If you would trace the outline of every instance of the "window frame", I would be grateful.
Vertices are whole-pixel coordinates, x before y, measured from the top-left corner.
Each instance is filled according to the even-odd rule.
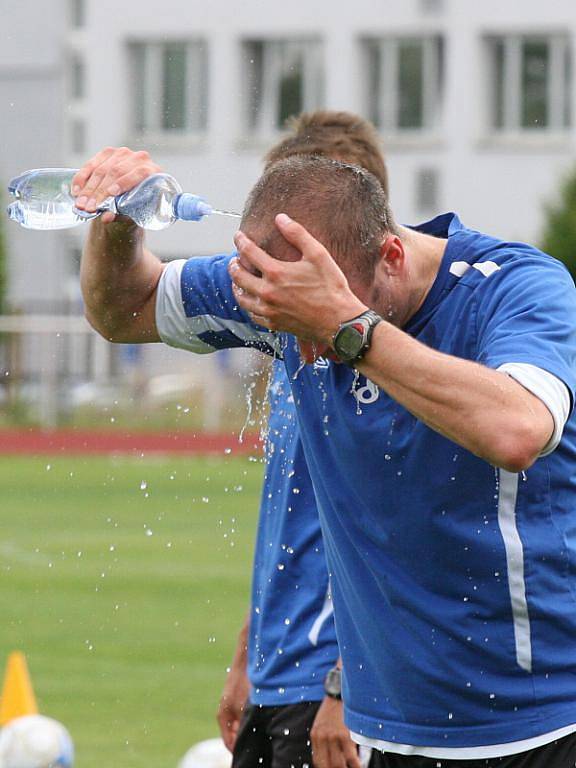
[[[446,36],[442,31],[432,30],[421,33],[409,31],[389,31],[379,35],[363,35],[360,39],[365,86],[364,99],[364,112],[372,121],[380,132],[395,139],[425,139],[437,136],[440,130],[444,106],[444,88],[446,49]],[[421,103],[422,121],[420,126],[400,126],[400,53],[402,44],[417,43],[422,46],[422,84]],[[374,96],[371,80],[370,59],[376,50],[378,67],[376,104],[372,107],[370,103]]]
[[[135,143],[155,141],[162,143],[196,141],[203,139],[209,131],[209,106],[210,50],[208,39],[204,36],[180,37],[164,39],[149,37],[130,38],[126,42],[127,64],[130,76],[131,92],[129,119],[129,132]],[[187,121],[183,128],[171,129],[165,127],[163,118],[166,93],[164,85],[165,72],[164,57],[168,48],[175,45],[183,45],[185,49],[185,73],[184,94],[185,102],[182,106],[182,113]],[[198,65],[202,69],[199,77],[197,73]],[[143,71],[139,71],[138,57]],[[198,116],[195,124],[193,116]],[[191,88],[190,83],[197,86]]]
[[[568,136],[573,123],[573,103],[572,84],[574,73],[574,58],[572,40],[568,33],[556,30],[516,31],[485,33],[482,40],[484,52],[486,84],[486,131],[491,138],[542,139]],[[547,123],[538,125],[524,125],[523,108],[524,102],[523,65],[526,45],[532,43],[546,43],[549,65],[547,72],[548,80],[546,97]],[[503,46],[502,79],[500,83],[495,51],[498,44]],[[499,126],[498,113],[499,109],[497,91],[500,92],[502,121]]]
[[[260,35],[241,38],[240,43],[241,68],[243,85],[242,102],[242,128],[244,135],[257,143],[273,140],[284,132],[284,127],[278,124],[281,110],[280,102],[282,58],[289,55],[291,47],[298,49],[303,61],[302,76],[301,111],[311,111],[323,108],[325,97],[324,44],[321,35],[268,36]],[[256,57],[250,50],[250,46],[261,45],[261,70],[257,79],[251,65]],[[254,105],[254,80],[259,79],[261,95],[259,107]]]

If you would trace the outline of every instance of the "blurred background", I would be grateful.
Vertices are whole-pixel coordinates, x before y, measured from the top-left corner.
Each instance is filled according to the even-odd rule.
[[[0,663],[14,647],[27,652],[41,710],[67,724],[77,745],[79,767],[173,765],[193,741],[216,735],[214,713],[236,635],[247,607],[251,556],[261,477],[261,452],[237,444],[242,427],[258,431],[267,374],[259,354],[225,353],[201,357],[156,345],[108,345],[83,320],[78,266],[86,227],[60,232],[28,232],[0,215],[0,453],[28,453],[0,459]],[[390,173],[391,203],[399,222],[415,223],[447,210],[457,211],[467,226],[501,237],[539,243],[572,266],[576,249],[576,183],[573,170],[576,141],[576,17],[573,0],[544,3],[533,0],[293,0],[285,6],[265,0],[161,0],[0,0],[0,189],[17,173],[36,167],[78,167],[106,144],[144,149],[188,191],[201,195],[216,207],[238,211],[261,170],[263,153],[280,138],[288,116],[319,108],[355,111],[372,120],[379,130]],[[149,246],[164,260],[231,251],[236,221],[215,216],[196,224],[181,223],[149,237]],[[174,457],[167,441],[144,445],[143,433],[200,434],[211,457]],[[89,433],[133,435],[132,443],[102,450],[109,455],[92,458],[86,452]],[[61,432],[83,435],[72,447],[53,436]],[[222,436],[209,444],[208,433]]]
[[[545,4],[532,0],[487,0],[481,4],[451,0],[357,0],[354,4],[331,0],[294,0],[284,13],[278,4],[259,0],[196,2],[136,0],[50,0],[2,0],[2,27],[0,31],[0,182],[34,166],[77,167],[105,145],[144,148],[189,191],[202,195],[215,206],[240,211],[247,192],[260,173],[262,155],[280,136],[287,116],[322,107],[351,110],[371,119],[380,131],[390,171],[392,204],[399,221],[412,224],[446,210],[457,210],[467,225],[503,237],[540,243],[545,239],[550,207],[558,204],[573,161],[576,132],[573,71],[576,18],[571,0]],[[237,397],[238,379],[252,370],[258,358],[236,353],[200,358],[160,347],[112,347],[91,334],[83,321],[78,274],[84,227],[57,233],[25,231],[3,218],[1,302],[0,340],[0,407],[7,422],[39,423],[46,428],[64,424],[110,424],[110,407],[119,411],[116,426],[129,423],[126,404],[141,426],[178,421],[181,416],[166,404],[193,397],[196,425],[212,430],[241,419],[245,399]],[[148,239],[154,251],[166,260],[231,250],[236,220],[210,216],[200,224],[180,224]]]

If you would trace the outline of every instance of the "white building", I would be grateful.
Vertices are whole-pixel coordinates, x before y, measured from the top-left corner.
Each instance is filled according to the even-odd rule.
[[[422,220],[441,210],[457,210],[468,225],[507,238],[537,240],[542,229],[544,203],[554,198],[558,183],[573,162],[576,133],[574,70],[576,23],[573,0],[557,0],[549,5],[535,0],[360,0],[294,0],[286,5],[263,0],[162,1],[133,0],[4,0],[0,50],[0,85],[3,105],[0,174],[3,178],[27,167],[55,164],[76,166],[105,145],[143,147],[189,191],[199,193],[216,206],[240,211],[245,195],[260,172],[262,154],[279,135],[283,119],[291,112],[321,107],[356,111],[374,120],[381,132],[391,176],[391,199],[397,218],[405,223]],[[11,295],[14,306],[70,294],[82,232],[34,234],[7,225],[11,255]],[[149,239],[153,249],[165,259],[229,250],[236,222],[215,216],[199,224],[180,224]]]
[[[259,174],[261,155],[278,136],[283,118],[293,111],[322,107],[353,110],[373,119],[381,130],[390,169],[393,207],[401,221],[417,221],[440,209],[457,209],[470,225],[505,237],[538,239],[544,202],[553,198],[559,179],[572,163],[576,133],[573,67],[576,20],[572,0],[558,0],[550,6],[534,0],[355,0],[295,0],[286,7],[263,0],[164,1],[160,4],[138,0],[6,0],[0,53],[3,123],[0,168],[3,177],[25,167],[59,163],[75,166],[106,144],[144,147],[189,190],[200,193],[216,205],[239,210],[248,189]],[[229,249],[234,222],[216,218],[198,225],[180,225],[154,238],[153,247],[166,258]],[[74,271],[75,259],[61,255],[78,247],[77,232],[60,235],[23,234],[9,228],[9,243],[35,250],[39,243],[50,264],[37,297],[64,291],[66,270]],[[12,295],[16,304],[36,289],[20,268],[12,268]],[[61,249],[49,248],[54,240],[63,244]]]

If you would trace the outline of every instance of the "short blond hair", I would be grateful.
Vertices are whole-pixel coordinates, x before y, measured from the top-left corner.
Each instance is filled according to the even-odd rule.
[[[319,110],[293,117],[286,123],[290,133],[269,150],[264,159],[267,167],[276,161],[297,155],[310,155],[323,156],[359,166],[367,170],[375,176],[381,184],[388,199],[389,195],[388,175],[383,153],[380,138],[374,125],[358,115],[344,111]]]

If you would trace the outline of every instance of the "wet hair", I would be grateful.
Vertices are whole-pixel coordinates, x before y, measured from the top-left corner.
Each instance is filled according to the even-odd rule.
[[[359,166],[369,171],[379,180],[387,197],[389,197],[388,173],[382,151],[381,140],[373,124],[361,117],[350,112],[340,111],[319,110],[308,113],[304,113],[297,117],[290,118],[287,124],[290,133],[272,148],[265,157],[266,167],[280,160],[296,155],[314,155],[328,157]]]
[[[385,193],[378,179],[371,173],[357,166],[318,156],[296,155],[270,165],[253,188],[246,202],[241,228],[249,235],[257,238],[258,243],[271,255],[282,260],[293,260],[298,256],[281,235],[274,223],[274,217],[279,213],[285,213],[300,223],[325,246],[349,277],[355,277],[369,283],[373,277],[375,266],[380,256],[380,245],[387,234],[398,233]]]

